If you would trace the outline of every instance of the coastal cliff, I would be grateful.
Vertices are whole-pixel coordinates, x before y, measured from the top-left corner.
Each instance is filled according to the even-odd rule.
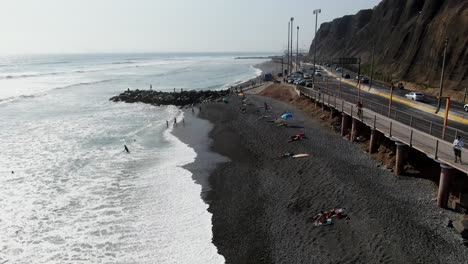
[[[412,82],[424,87],[438,87],[440,78],[445,38],[448,37],[448,42],[445,73],[445,87],[454,91],[463,91],[468,84],[468,0],[384,0],[373,9],[361,10],[356,14],[342,17],[327,23],[323,23],[317,33],[317,61],[327,62],[333,58],[342,57],[358,57],[362,59],[364,74],[369,73],[372,50],[375,42],[374,64],[377,78],[383,80],[402,80]],[[313,42],[310,49],[310,55],[313,55]]]

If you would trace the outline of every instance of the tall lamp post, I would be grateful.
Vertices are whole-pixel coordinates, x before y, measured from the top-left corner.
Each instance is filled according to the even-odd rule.
[[[392,104],[393,98],[394,88],[394,84],[392,83],[391,82],[390,91],[389,105],[388,110],[388,117],[392,116],[391,115]]]
[[[371,64],[371,74],[370,78],[369,91],[371,90],[373,83],[374,67],[374,56],[376,43],[374,42],[372,43],[372,47]]]
[[[446,128],[448,123],[448,119],[450,104],[450,97],[448,96],[438,96],[438,98],[439,100],[444,99],[446,99],[446,106],[444,120],[443,128],[442,133],[442,139],[445,140]]]
[[[297,38],[296,45],[297,43],[296,48],[296,72],[298,69],[298,52],[299,36],[299,26],[297,26]]]
[[[287,45],[288,43],[287,58],[287,62],[288,64],[287,63],[288,76],[290,73],[290,66],[289,68],[290,62],[290,28],[291,30],[290,26],[291,22],[288,22],[288,38]]]
[[[445,66],[446,54],[448,43],[448,38],[445,39],[444,50],[443,59],[441,76],[440,85],[440,89],[438,99],[438,103],[437,108],[435,113],[438,113],[440,109],[441,105],[442,95],[443,91],[444,75]]]
[[[291,27],[290,30],[291,33],[290,40],[291,51],[290,55],[291,59],[291,64],[293,63],[293,25],[294,17],[291,17],[290,20],[291,25],[289,26]],[[291,66],[291,70],[293,70],[293,67]]]
[[[317,9],[313,11],[313,13],[316,17],[315,27],[314,44],[314,52],[313,65],[313,83],[315,83],[316,64],[316,54],[317,38],[317,30],[318,14],[322,13],[321,12],[321,9]]]

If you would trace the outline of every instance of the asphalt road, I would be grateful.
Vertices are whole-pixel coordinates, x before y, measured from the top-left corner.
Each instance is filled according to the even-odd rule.
[[[443,118],[433,114],[416,109],[404,104],[394,101],[393,100],[390,116],[391,117],[407,125],[410,125],[416,129],[429,133],[437,137],[441,137],[443,128]],[[325,82],[317,82],[317,86],[321,88],[322,92],[339,95],[341,93],[341,97],[348,101],[357,103],[358,99],[358,89],[354,86],[344,83],[341,84],[341,92],[340,90],[339,80],[335,79],[334,77],[330,76],[327,90]],[[365,89],[361,89],[361,102],[363,103],[364,107],[384,115],[388,115],[388,110],[389,100],[381,96],[366,92]],[[453,141],[455,135],[460,135],[466,139],[468,139],[468,125],[463,124],[449,119],[446,131],[446,141]]]
[[[454,101],[451,101],[450,106],[450,111],[454,111],[459,113],[468,117],[468,113],[464,111],[464,107],[463,103]],[[425,98],[424,103],[432,106],[437,107],[438,101],[437,97],[430,95],[425,94]],[[384,84],[383,82],[378,81],[374,81],[372,88],[381,90],[387,92],[389,92],[389,85]],[[403,97],[407,94],[414,91],[409,90],[405,88],[404,89],[400,89],[396,88],[395,90],[394,88],[394,94]],[[345,70],[345,72],[350,74],[351,78],[352,79],[349,80],[356,84],[355,78],[358,74],[347,70]],[[441,109],[445,109],[445,102],[443,101],[442,100]]]

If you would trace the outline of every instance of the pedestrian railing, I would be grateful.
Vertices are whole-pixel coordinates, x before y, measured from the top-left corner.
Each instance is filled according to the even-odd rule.
[[[446,131],[446,140],[441,139],[441,128],[430,123],[429,126],[418,118],[406,114],[399,111],[395,114],[388,114],[388,109],[379,111],[379,105],[376,109],[368,106],[373,102],[364,102],[365,107],[359,117],[356,108],[357,99],[346,96],[344,98],[334,93],[324,93],[323,90],[315,90],[301,86],[295,87],[302,94],[314,100],[337,110],[359,120],[371,128],[381,132],[391,139],[405,144],[422,152],[437,161],[451,166],[468,174],[468,151],[465,147],[462,151],[462,156],[465,160],[466,164],[455,163],[452,143],[447,140],[447,133],[449,130]],[[462,132],[457,130],[452,130],[455,135]],[[400,120],[409,122],[409,126]]]

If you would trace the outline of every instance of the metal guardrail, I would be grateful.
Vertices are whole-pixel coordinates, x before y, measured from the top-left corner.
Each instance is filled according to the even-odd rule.
[[[362,115],[358,117],[354,101],[349,101],[334,94],[323,93],[323,91],[314,90],[301,86],[295,86],[300,93],[316,101],[334,108],[353,117],[358,119],[366,125],[383,133],[387,136],[395,140],[403,143],[424,153],[435,160],[453,167],[468,174],[468,163],[461,164],[454,162],[454,158],[453,147],[451,142],[438,138],[433,131],[432,135],[421,130],[415,127],[414,123],[410,126],[396,120],[394,115],[387,116],[387,113],[382,114],[377,111],[373,111],[368,107],[363,109]],[[467,158],[468,151],[465,147],[462,151],[462,157]],[[401,120],[407,120],[405,117]],[[388,105],[387,110],[388,113]]]
[[[389,109],[388,105],[381,104],[365,98],[361,97],[360,100],[365,109],[369,109],[377,113],[402,123],[408,126],[421,131],[445,141],[449,142],[453,142],[456,137],[460,136],[466,140],[468,139],[468,133],[450,126],[446,126],[445,138],[442,137],[443,131],[443,125],[412,115],[400,110],[398,110],[393,107]],[[335,90],[325,88],[320,85],[315,85],[320,87],[320,92],[329,95],[335,96],[356,105],[359,100],[358,96],[345,93],[341,93]],[[306,87],[298,86],[307,89]]]

